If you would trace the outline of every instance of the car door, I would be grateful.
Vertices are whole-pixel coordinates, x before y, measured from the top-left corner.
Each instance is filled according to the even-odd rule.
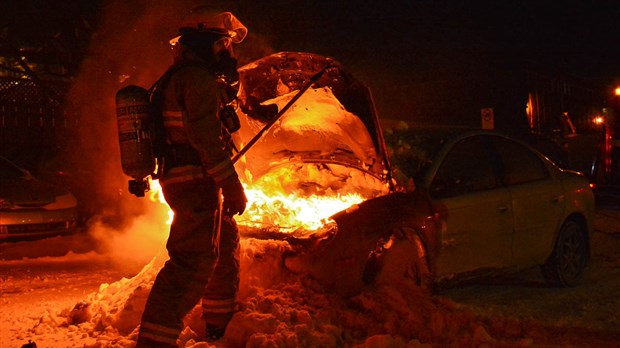
[[[551,251],[556,232],[561,222],[564,209],[564,198],[562,184],[553,177],[544,161],[539,155],[523,144],[501,137],[493,137],[494,146],[502,164],[502,181],[508,187],[511,194],[513,213],[515,221],[515,230],[512,250],[515,264],[523,265],[528,264],[539,264],[545,261]]]
[[[488,136],[476,135],[462,140],[455,144],[443,159],[432,180],[429,189],[433,204],[441,225],[441,234],[440,238],[441,248],[436,265],[438,277],[489,267],[503,267],[511,262],[511,247],[513,228],[512,210],[509,191],[500,183],[497,166],[492,160]]]

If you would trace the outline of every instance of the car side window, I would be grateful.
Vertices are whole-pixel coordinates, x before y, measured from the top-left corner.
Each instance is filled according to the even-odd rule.
[[[445,198],[452,197],[474,192],[493,189],[499,186],[497,176],[485,140],[482,136],[474,136],[463,140],[454,145],[444,159],[431,184],[431,195],[435,198]]]
[[[506,185],[514,185],[542,180],[548,178],[550,174],[543,162],[532,150],[521,144],[504,138],[494,137],[495,148],[501,160],[503,172],[503,180]]]

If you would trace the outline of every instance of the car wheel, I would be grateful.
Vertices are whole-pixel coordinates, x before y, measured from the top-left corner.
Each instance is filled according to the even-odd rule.
[[[565,287],[577,285],[582,277],[588,261],[589,255],[586,232],[582,226],[577,222],[573,220],[568,220],[562,226],[559,233],[553,250],[551,255],[547,261],[542,267],[543,274],[546,281],[551,285]]]
[[[405,284],[409,284],[424,288],[429,288],[430,284],[430,274],[425,251],[423,246],[418,237],[413,237],[414,241],[407,238],[394,238],[392,244],[384,251],[380,257],[380,266],[374,279],[374,285],[385,285],[391,287],[400,287]]]

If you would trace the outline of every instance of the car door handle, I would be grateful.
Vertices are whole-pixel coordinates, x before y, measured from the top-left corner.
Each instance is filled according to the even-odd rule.
[[[501,213],[507,212],[508,211],[508,207],[503,205],[501,205],[497,207],[497,210]]]

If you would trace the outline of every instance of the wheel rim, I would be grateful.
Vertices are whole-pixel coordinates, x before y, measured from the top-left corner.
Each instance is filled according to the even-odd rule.
[[[579,226],[575,223],[571,223],[566,226],[560,246],[559,250],[559,266],[564,279],[569,281],[577,278],[581,275],[585,261],[586,256],[585,243]]]

